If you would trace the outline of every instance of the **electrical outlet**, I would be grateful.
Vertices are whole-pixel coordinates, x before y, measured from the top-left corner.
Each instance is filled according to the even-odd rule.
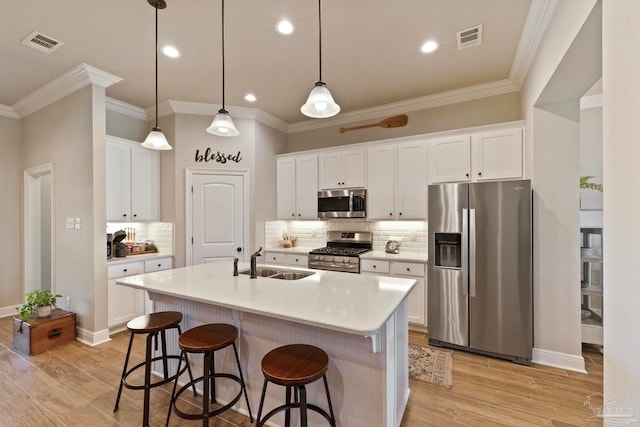
[[[75,221],[74,223],[74,218],[68,218],[70,217],[66,218],[66,229],[73,229],[74,227]]]
[[[82,227],[82,222],[81,218],[75,218],[75,223],[74,221],[75,228],[76,230],[80,230]]]

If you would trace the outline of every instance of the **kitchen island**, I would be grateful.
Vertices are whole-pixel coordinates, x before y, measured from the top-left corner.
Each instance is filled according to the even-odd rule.
[[[234,324],[239,330],[238,347],[254,416],[257,412],[263,380],[260,366],[262,357],[272,349],[285,344],[302,343],[314,345],[326,351],[330,360],[327,375],[338,426],[377,426],[394,427],[400,424],[409,394],[408,381],[408,345],[407,296],[415,285],[415,280],[314,270],[314,274],[298,280],[285,280],[262,277],[251,279],[245,273],[233,277],[233,263],[229,261],[218,262],[120,278],[118,284],[146,290],[153,301],[155,311],[175,310],[183,313],[183,330],[207,323],[221,322]],[[308,385],[308,400],[326,408],[326,399],[321,381]],[[220,372],[236,372],[232,352],[223,351],[216,359],[216,369]],[[268,390],[265,407],[272,408],[283,403],[284,388],[272,385]],[[326,420],[311,411],[309,415],[309,426],[326,426]],[[218,399],[222,402],[233,397],[235,391],[220,387]],[[170,335],[170,350],[178,352],[177,340]],[[283,414],[270,419],[279,425],[285,424]],[[196,372],[201,372],[201,361],[193,358]],[[246,407],[240,403],[234,409],[246,414]],[[239,263],[240,271],[248,268],[248,264]]]

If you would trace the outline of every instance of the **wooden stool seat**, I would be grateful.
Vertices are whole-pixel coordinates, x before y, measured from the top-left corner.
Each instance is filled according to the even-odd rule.
[[[133,319],[127,323],[127,329],[132,333],[150,333],[177,327],[182,320],[182,313],[174,311],[168,311],[164,312],[160,312],[143,315]]]
[[[181,349],[181,358],[188,360],[187,353],[203,354],[203,375],[190,381],[179,389],[177,389],[178,379],[174,382],[166,423],[168,427],[172,411],[183,419],[203,419],[203,426],[208,426],[209,419],[233,407],[240,399],[244,392],[245,399],[251,422],[254,422],[250,407],[249,400],[235,343],[238,336],[238,330],[235,326],[227,324],[207,324],[192,328],[180,336],[178,342]],[[184,412],[177,407],[177,402],[182,393],[191,387],[195,388],[195,384],[201,382],[203,386],[202,401],[202,407],[199,413]],[[238,375],[227,373],[219,373],[215,372],[214,353],[232,345],[238,370]],[[223,378],[239,384],[239,390],[236,396],[227,403],[214,409],[210,409],[210,404],[217,403],[216,396],[216,378]],[[181,360],[177,368],[180,369]]]
[[[321,415],[334,427],[336,426],[326,375],[329,360],[326,352],[314,346],[303,344],[293,344],[276,348],[265,355],[262,360],[262,371],[265,376],[256,424],[258,427],[263,426],[266,421],[279,412],[285,411],[285,426],[290,427],[291,409],[299,409],[300,415],[300,427],[307,427],[307,410],[315,411]],[[285,403],[271,410],[262,418],[262,413],[268,382],[286,387]],[[316,405],[307,402],[306,393],[306,385],[321,378],[323,379],[328,405],[328,412]],[[292,403],[292,391],[294,400]]]
[[[181,335],[178,342],[181,349],[189,353],[202,353],[216,351],[228,346],[234,343],[238,335],[238,331],[236,327],[228,324],[207,324],[190,329]]]
[[[292,385],[301,385],[310,383],[322,377],[326,372],[328,368],[328,357],[325,351],[310,345],[296,344],[283,346],[275,349],[266,354],[262,361],[262,371],[265,377],[270,381],[283,386]]]
[[[188,370],[190,379],[193,379],[190,366],[185,357],[185,365],[181,368],[180,364],[183,359],[183,355],[168,355],[167,350],[166,330],[177,329],[178,335],[181,335],[180,323],[182,319],[182,312],[169,311],[148,314],[137,317],[127,323],[127,328],[130,333],[130,338],[115,405],[114,412],[118,409],[123,387],[134,390],[144,390],[143,419],[143,426],[149,426],[150,408],[150,389],[163,385],[177,379],[183,373]],[[134,338],[138,334],[146,334],[146,344],[145,359],[131,368],[128,367]],[[144,383],[134,384],[128,382],[129,376],[140,368],[144,368]],[[152,381],[151,374],[151,366],[153,362],[162,362],[162,368],[163,374],[161,378]],[[158,350],[158,336],[160,336],[161,346],[161,355],[153,357],[152,353],[153,341],[155,337],[155,349]],[[169,360],[179,359],[178,368],[174,373],[169,371]],[[195,385],[193,389],[195,395]]]

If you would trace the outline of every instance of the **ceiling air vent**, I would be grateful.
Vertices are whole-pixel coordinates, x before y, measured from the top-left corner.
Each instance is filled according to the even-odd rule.
[[[58,40],[52,38],[36,31],[34,31],[26,37],[21,43],[26,46],[34,49],[38,51],[46,54],[50,54],[62,46],[64,43]]]
[[[482,24],[474,27],[463,30],[456,33],[457,37],[457,44],[458,50],[460,50],[482,44]]]

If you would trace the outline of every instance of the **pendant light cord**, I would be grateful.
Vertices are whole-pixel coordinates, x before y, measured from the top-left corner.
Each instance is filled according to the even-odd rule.
[[[159,8],[155,7],[155,64],[155,128],[158,128],[158,9]]]
[[[221,24],[222,30],[222,109],[226,111],[225,108],[225,32],[225,28],[224,24],[225,20],[225,0],[222,0],[222,26]]]
[[[321,0],[318,0],[318,7],[319,35],[319,81],[322,81],[322,33],[321,4]]]

